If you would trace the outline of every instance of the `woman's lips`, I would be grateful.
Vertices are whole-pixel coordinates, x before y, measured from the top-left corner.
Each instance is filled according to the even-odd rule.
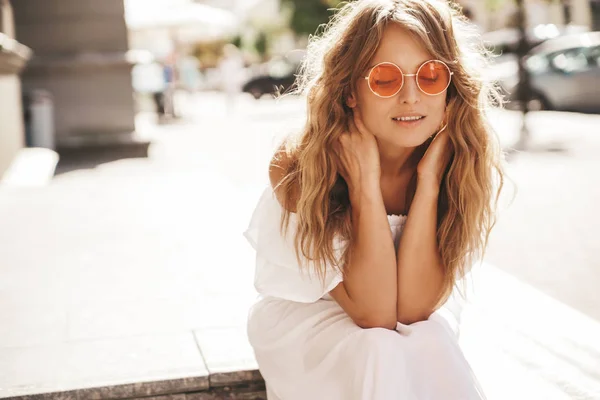
[[[405,121],[393,119],[392,120],[393,123],[400,127],[415,127],[419,125],[423,122],[426,117],[423,116],[423,117],[417,120],[407,120]]]

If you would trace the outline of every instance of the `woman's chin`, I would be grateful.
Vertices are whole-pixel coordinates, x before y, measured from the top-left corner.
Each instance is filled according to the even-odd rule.
[[[394,146],[405,148],[415,148],[420,146],[424,144],[431,136],[426,134],[424,135],[423,134],[419,135],[398,137],[394,138],[392,142]]]
[[[430,129],[407,130],[405,129],[392,129],[375,135],[378,142],[382,146],[397,148],[415,148],[425,144],[431,136]]]

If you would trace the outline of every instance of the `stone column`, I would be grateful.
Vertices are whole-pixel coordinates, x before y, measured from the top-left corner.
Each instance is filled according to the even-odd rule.
[[[13,12],[11,4],[8,0],[0,0],[0,32],[4,33],[7,37],[13,38],[15,37],[15,33]]]
[[[135,113],[131,73],[132,64],[127,58],[128,44],[128,35],[125,21],[123,0],[19,0],[13,4],[17,34],[22,42],[33,49],[35,56],[23,75],[24,90],[37,89],[46,89],[54,96],[56,142],[59,149],[113,145],[135,144],[148,145],[136,135],[134,123]]]
[[[582,25],[586,26],[591,29],[592,27],[592,11],[591,7],[590,0],[570,0],[571,8],[571,22],[576,25]]]
[[[19,150],[24,146],[24,136],[23,115],[21,95],[21,86],[19,75],[30,55],[30,50],[17,42],[14,38],[14,29],[11,6],[9,0],[0,0],[0,178],[6,170]]]

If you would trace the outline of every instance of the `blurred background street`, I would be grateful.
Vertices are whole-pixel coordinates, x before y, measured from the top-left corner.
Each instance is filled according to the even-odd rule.
[[[117,399],[149,397],[168,400],[266,397],[245,332],[246,313],[257,295],[253,287],[254,253],[242,235],[260,194],[268,184],[267,167],[273,151],[284,136],[303,127],[306,100],[298,95],[272,96],[291,87],[307,38],[331,14],[326,10],[337,3],[281,1],[136,1],[0,0],[0,222],[0,398],[35,395],[45,399]],[[600,81],[600,9],[598,1],[546,2],[526,0],[528,51],[521,55],[515,17],[518,1],[463,1],[464,11],[484,34],[489,49],[499,55],[487,71],[507,93],[507,110],[490,110],[489,117],[507,154],[508,179],[485,261],[474,275],[472,292],[461,322],[461,344],[491,399],[600,399],[600,236],[600,217],[593,207],[600,202],[600,95],[595,88]],[[526,99],[517,96],[521,59],[530,79]]]

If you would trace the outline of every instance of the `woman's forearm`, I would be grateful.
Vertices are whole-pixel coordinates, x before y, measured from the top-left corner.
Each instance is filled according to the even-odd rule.
[[[397,256],[397,318],[399,322],[408,324],[427,319],[431,315],[438,300],[442,287],[444,275],[443,263],[438,249],[437,232],[437,212],[439,193],[439,184],[434,180],[425,179],[418,182],[416,192],[403,231]]]
[[[348,295],[358,310],[363,319],[367,320],[365,325],[370,325],[374,321],[379,325],[394,327],[396,320],[397,288],[397,277],[396,258],[392,235],[380,189],[376,188],[369,190],[364,189],[351,193],[352,215],[354,242],[351,250],[351,259],[344,282]]]

